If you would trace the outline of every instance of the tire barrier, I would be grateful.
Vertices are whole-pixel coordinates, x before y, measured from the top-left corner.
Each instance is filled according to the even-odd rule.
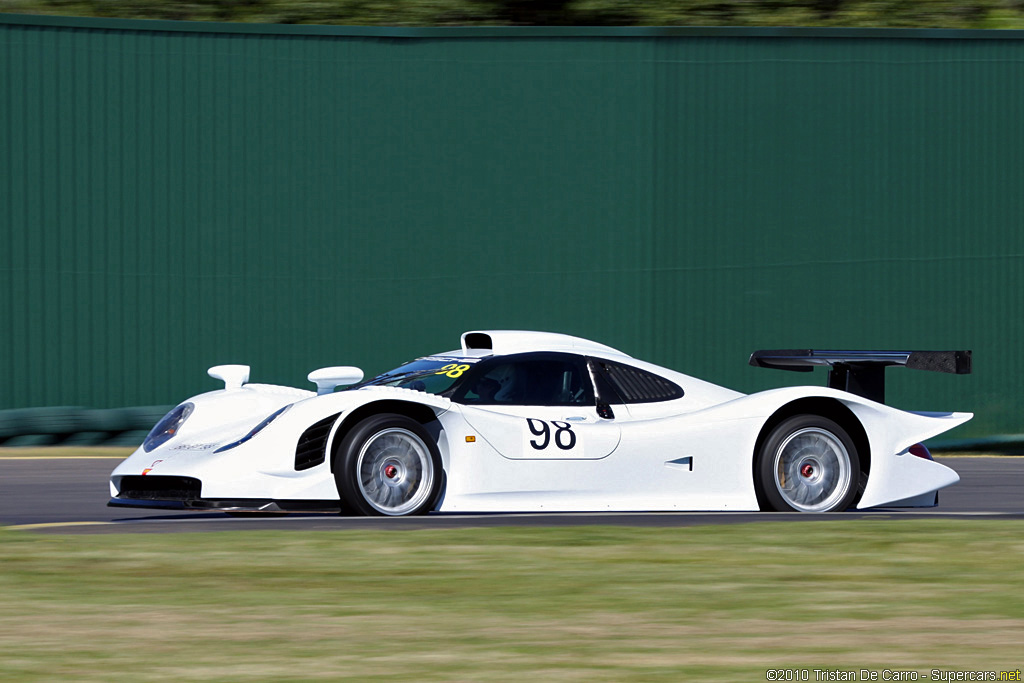
[[[95,409],[76,406],[50,406],[0,411],[0,447],[67,446],[131,446],[141,444],[148,432],[173,406],[149,406],[108,409]]]

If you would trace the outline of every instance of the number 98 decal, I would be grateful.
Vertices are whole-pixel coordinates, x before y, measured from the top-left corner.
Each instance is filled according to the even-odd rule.
[[[551,454],[557,456],[558,451],[571,451],[576,448],[578,442],[577,435],[572,429],[572,425],[564,421],[553,421],[547,422],[543,420],[531,418],[525,418],[529,433],[526,437],[530,448],[534,451],[544,451],[550,448],[555,451]]]
[[[441,367],[440,370],[434,373],[436,375],[444,375],[454,379],[458,378],[471,367],[467,364],[462,364],[450,363],[452,364],[447,364]]]

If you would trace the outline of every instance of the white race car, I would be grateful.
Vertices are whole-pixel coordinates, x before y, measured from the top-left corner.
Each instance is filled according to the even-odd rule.
[[[196,396],[172,409],[152,430],[141,447],[110,475],[111,506],[234,511],[336,510],[367,515],[409,515],[430,512],[668,511],[678,510],[827,512],[858,508],[932,506],[939,490],[958,481],[957,473],[933,460],[920,442],[968,421],[973,414],[907,412],[884,405],[884,370],[890,364],[962,374],[971,371],[971,352],[757,351],[750,358],[751,365],[808,371],[816,365],[830,366],[828,387],[789,387],[745,395],[631,357],[607,346],[562,334],[516,331],[476,331],[463,334],[461,349],[420,358],[361,384],[363,372],[353,367],[324,368],[308,375],[319,391],[248,383],[248,366],[214,366],[208,374],[225,382],[225,388]]]

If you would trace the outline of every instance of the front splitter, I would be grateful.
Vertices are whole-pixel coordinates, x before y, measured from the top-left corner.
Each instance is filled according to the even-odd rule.
[[[108,507],[136,508],[195,511],[252,512],[341,512],[340,501],[322,500],[278,500],[256,499],[208,499],[160,500],[125,498],[112,498],[107,502]]]

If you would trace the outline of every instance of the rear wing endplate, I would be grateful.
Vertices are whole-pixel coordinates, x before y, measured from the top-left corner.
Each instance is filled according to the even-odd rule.
[[[758,350],[751,355],[749,363],[753,366],[803,372],[810,372],[817,366],[829,366],[828,387],[846,391],[884,404],[885,393],[884,370],[890,366],[902,366],[913,369],[960,374],[970,374],[972,370],[972,351],[838,351],[816,350]]]

